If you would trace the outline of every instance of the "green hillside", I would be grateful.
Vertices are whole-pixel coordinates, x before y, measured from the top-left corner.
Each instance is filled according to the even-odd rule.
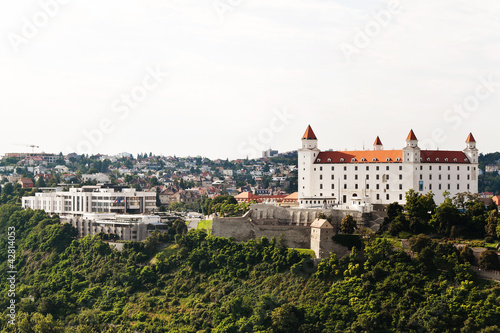
[[[76,231],[69,225],[60,225],[57,217],[51,218],[40,211],[22,210],[9,204],[0,207],[0,248],[2,280],[7,279],[7,227],[16,227],[18,281],[16,287],[16,327],[7,324],[8,286],[2,283],[0,305],[3,310],[0,323],[3,332],[294,332],[499,332],[500,314],[500,285],[475,278],[465,257],[452,246],[445,246],[429,240],[418,248],[415,260],[402,251],[395,251],[391,243],[384,239],[371,239],[365,246],[363,254],[355,250],[352,256],[339,259],[334,256],[315,267],[309,256],[287,248],[280,240],[264,238],[246,243],[210,236],[201,230],[193,230],[181,236],[184,229],[175,227],[164,237],[156,235],[141,243],[128,242],[122,252],[113,250],[98,236],[75,239]],[[160,242],[172,242],[159,253],[155,250]],[[33,300],[20,300],[31,295]]]

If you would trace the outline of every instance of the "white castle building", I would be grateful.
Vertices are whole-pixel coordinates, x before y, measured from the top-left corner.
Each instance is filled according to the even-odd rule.
[[[381,140],[377,136],[372,150],[350,151],[321,151],[318,147],[318,139],[309,125],[302,139],[302,146],[298,151],[298,187],[300,207],[305,208],[331,207],[337,205],[359,206],[373,204],[405,203],[405,193],[412,188],[418,193],[424,194],[431,191],[435,194],[434,199],[437,204],[444,202],[443,192],[448,191],[452,196],[460,192],[478,193],[478,151],[473,135],[469,134],[466,141],[466,148],[462,151],[423,150],[418,147],[418,140],[412,129],[407,137],[405,147],[399,150],[384,150]]]

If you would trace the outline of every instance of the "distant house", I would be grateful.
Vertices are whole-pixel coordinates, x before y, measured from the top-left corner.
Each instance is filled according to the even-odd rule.
[[[17,183],[21,185],[23,189],[24,188],[33,188],[34,186],[34,184],[32,180],[28,178],[21,178]]]
[[[496,196],[494,196],[491,198],[494,203],[498,206],[500,206],[500,196],[498,195]]]
[[[86,182],[87,181],[96,181],[99,183],[110,183],[110,178],[108,175],[101,173],[98,173],[94,174],[83,174],[82,177],[82,181]]]

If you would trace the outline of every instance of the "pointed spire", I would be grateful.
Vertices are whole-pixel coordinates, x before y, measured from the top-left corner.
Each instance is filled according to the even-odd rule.
[[[317,138],[314,133],[310,125],[309,124],[302,138],[303,141],[305,139],[310,140],[317,140]]]
[[[411,130],[406,140],[408,141],[411,140],[418,140],[416,136],[413,131],[414,130]]]
[[[475,138],[473,137],[472,133],[469,133],[468,137],[467,138],[466,143],[472,142],[476,142]]]
[[[378,135],[374,143],[374,146],[382,146],[382,143]]]

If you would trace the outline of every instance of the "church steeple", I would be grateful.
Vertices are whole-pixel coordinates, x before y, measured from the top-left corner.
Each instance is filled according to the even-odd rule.
[[[317,140],[317,138],[314,133],[310,125],[309,124],[302,138],[302,140],[306,139],[307,140]]]

